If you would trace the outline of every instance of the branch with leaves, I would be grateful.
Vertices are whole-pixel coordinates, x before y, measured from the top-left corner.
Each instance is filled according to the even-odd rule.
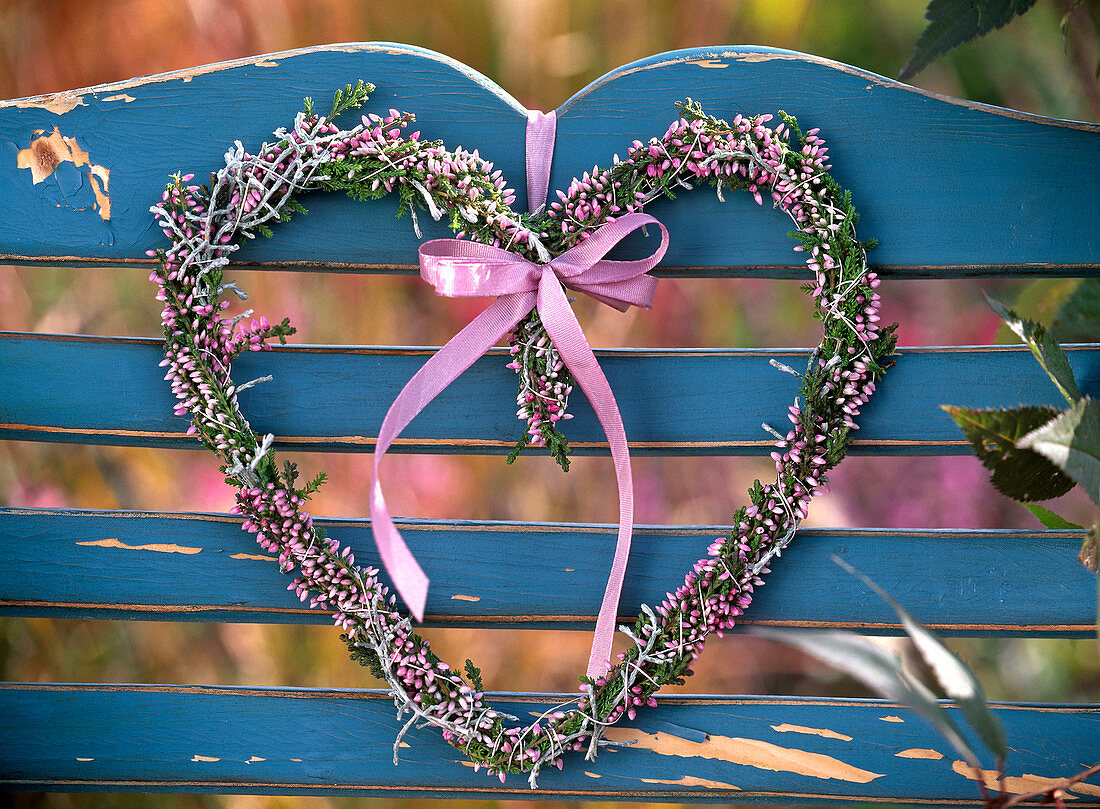
[[[1001,493],[1016,500],[1030,510],[1048,529],[1084,529],[1036,502],[1061,497],[1078,485],[1100,506],[1100,402],[1082,394],[1067,356],[1048,330],[1041,324],[1027,319],[987,296],[990,306],[1029,348],[1040,366],[1069,405],[1064,411],[1048,406],[1024,406],[1006,409],[979,409],[944,405],[945,409],[964,432],[978,457],[991,473],[991,482]],[[1100,518],[1085,534],[1078,558],[1091,571],[1096,572],[1100,523]]]

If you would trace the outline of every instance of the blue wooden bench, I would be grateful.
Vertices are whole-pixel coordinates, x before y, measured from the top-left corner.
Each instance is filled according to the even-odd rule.
[[[785,109],[827,135],[838,180],[854,194],[864,234],[880,240],[871,262],[887,278],[1074,276],[1100,271],[1100,126],[1051,120],[932,95],[844,65],[789,52],[746,47],[666,53],[614,71],[561,106],[551,188],[668,124],[676,101],[689,94],[718,116]],[[429,52],[399,45],[351,44],[271,55],[0,105],[0,262],[148,272],[145,250],[162,244],[147,211],[174,170],[216,169],[232,139],[255,145],[292,118],[304,94],[320,98],[358,77],[378,85],[368,108],[413,110],[425,136],[482,148],[522,192],[524,110],[502,90],[464,66]],[[22,790],[529,797],[525,778],[498,783],[455,763],[461,756],[429,731],[414,732],[397,768],[390,749],[400,725],[384,692],[164,685],[4,683],[0,686],[0,787]],[[949,805],[977,801],[977,784],[929,728],[906,710],[876,700],[674,696],[608,736],[637,744],[542,776],[540,796],[789,803],[870,801]],[[1097,581],[1074,561],[1080,537],[1070,531],[888,530],[871,528],[803,531],[777,566],[745,624],[853,628],[882,635],[901,632],[892,613],[828,560],[839,549],[928,624],[947,633],[1084,638],[1094,632]],[[4,616],[328,624],[329,616],[302,608],[273,564],[257,559],[232,515],[117,512],[0,508],[0,611]],[[588,629],[598,608],[615,530],[610,526],[407,520],[404,533],[434,582],[427,610],[432,625]],[[157,365],[161,344],[150,322],[148,339],[0,333],[0,439],[174,448],[192,447]],[[721,349],[601,352],[636,455],[766,454],[771,442],[760,421],[782,422],[793,387],[767,360],[796,364],[806,351]],[[369,452],[384,410],[427,352],[379,348],[291,348],[240,359],[241,375],[275,377],[247,409],[254,424],[294,449]],[[1059,399],[1022,346],[904,349],[865,415],[853,452],[900,456],[965,454],[969,447],[938,405],[1004,406]],[[805,271],[785,236],[790,224],[739,194],[723,204],[701,192],[651,209],[671,232],[671,247],[658,273],[663,276],[801,278]],[[361,204],[330,194],[309,200],[310,214],[239,254],[238,266],[316,271],[414,273],[417,239],[388,203]],[[483,359],[408,430],[399,451],[506,453],[513,442],[513,378],[494,355]],[[1026,789],[1100,761],[1100,705],[998,705],[1009,735],[1011,787]],[[658,601],[721,526],[639,527],[620,614]],[[578,401],[570,435],[579,453],[604,453],[603,437],[586,403]],[[1100,394],[1100,344],[1067,349],[1083,391]],[[328,520],[324,525],[368,560],[374,549],[364,520]],[[508,694],[499,699],[518,715],[559,699],[558,695]],[[535,535],[542,550],[538,559],[513,557],[515,539]],[[189,553],[139,554],[126,546],[175,543]],[[451,404],[475,398],[487,404],[475,417],[457,417]],[[1100,806],[1096,780],[1076,793],[1078,806]],[[443,555],[484,560],[474,569],[452,570]],[[303,374],[334,380],[322,388],[292,384]],[[424,237],[448,235],[429,222]],[[475,590],[480,601],[451,598]]]

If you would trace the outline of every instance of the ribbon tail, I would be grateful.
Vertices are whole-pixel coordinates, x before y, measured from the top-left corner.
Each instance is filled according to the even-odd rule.
[[[374,454],[372,487],[369,505],[372,530],[383,565],[390,575],[396,589],[417,621],[422,621],[427,595],[429,580],[394,524],[383,495],[379,475],[381,461],[394,440],[429,403],[477,360],[498,342],[531,310],[536,296],[533,292],[502,295],[475,318],[423,365],[402,389],[383,419]]]
[[[587,673],[592,679],[601,676],[609,669],[618,607],[631,545],[634,509],[632,474],[624,425],[611,388],[568,302],[562,285],[552,271],[547,268],[540,279],[538,295],[538,312],[545,328],[562,358],[591,403],[608,439],[615,470],[619,501],[619,528],[613,563],[597,620]]]

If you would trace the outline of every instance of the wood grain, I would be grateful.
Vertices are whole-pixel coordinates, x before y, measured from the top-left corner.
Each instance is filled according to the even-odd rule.
[[[593,83],[561,106],[551,188],[668,126],[675,102],[690,94],[718,116],[787,110],[828,138],[837,179],[853,192],[863,237],[880,240],[870,261],[885,274],[908,278],[1093,275],[1100,271],[1100,125],[1052,120],[939,97],[848,66],[782,50],[738,47],[674,52],[627,65]],[[270,55],[0,105],[0,263],[148,268],[145,250],[163,243],[147,212],[173,171],[215,171],[234,138],[253,148],[292,119],[305,94],[324,100],[336,88],[361,77],[379,86],[368,110],[413,110],[424,137],[478,148],[504,171],[524,206],[523,108],[491,81],[447,57],[408,46],[359,42]],[[13,789],[530,798],[520,776],[503,786],[456,763],[461,756],[428,730],[412,732],[398,769],[389,760],[397,725],[389,699],[380,692],[172,686],[0,684],[0,786]],[[608,737],[638,743],[542,776],[540,796],[837,805],[863,801],[952,806],[977,802],[975,778],[926,726],[895,705],[857,699],[667,697],[632,728],[614,728]],[[835,552],[869,573],[926,623],[955,634],[1079,636],[1090,632],[1096,613],[1095,579],[1072,560],[1079,537],[1060,531],[897,531],[804,530],[759,593],[750,621],[898,634],[893,614],[828,561]],[[274,561],[246,538],[229,515],[0,509],[0,615],[327,624],[288,593]],[[597,607],[614,532],[608,526],[408,521],[404,533],[434,579],[427,612],[436,625],[587,628]],[[0,334],[0,439],[191,447],[158,370],[157,340]],[[782,427],[796,383],[767,365],[770,357],[798,367],[805,351],[623,351],[600,352],[637,454],[759,454],[771,446],[761,420]],[[300,346],[240,359],[238,382],[272,373],[275,380],[241,395],[254,427],[297,449],[369,451],[384,409],[427,355],[423,349]],[[854,452],[892,454],[966,454],[970,450],[938,405],[1063,404],[1024,348],[907,349],[865,415]],[[673,236],[660,276],[805,278],[782,215],[736,195],[724,204],[702,189],[651,207]],[[235,255],[240,266],[334,272],[413,272],[417,241],[390,199],[364,205],[332,194],[305,199],[311,211]],[[514,377],[495,354],[483,359],[414,423],[396,450],[505,453],[515,439]],[[1009,735],[1008,789],[1024,792],[1100,759],[1100,707],[999,705]],[[721,529],[713,526],[641,527],[637,531],[621,612],[656,602]],[[578,453],[603,453],[602,436],[587,403],[577,398],[571,433]],[[1100,346],[1069,349],[1082,391],[1100,396]],[[322,524],[373,562],[367,522],[322,520]],[[545,710],[561,695],[503,695],[504,707],[522,716]],[[1100,782],[1079,787],[1075,806],[1100,806]],[[648,248],[640,237],[622,244],[615,256],[635,257]],[[541,551],[528,557],[513,550],[534,537]],[[448,234],[436,223],[426,222],[425,239]]]
[[[901,634],[894,612],[831,561],[836,553],[871,576],[927,624],[953,634],[1083,636],[1095,633],[1096,579],[1074,560],[1081,538],[1074,531],[805,529],[775,566],[746,617],[746,624],[848,628],[875,634]],[[307,609],[286,587],[288,577],[279,573],[275,558],[254,544],[234,516],[63,510],[0,509],[0,553],[7,561],[7,574],[0,579],[0,614],[124,619],[331,624],[328,613]],[[432,580],[427,609],[428,622],[435,625],[583,629],[593,626],[613,552],[615,528],[609,525],[403,520],[401,530]],[[719,526],[637,526],[619,614],[633,618],[642,603],[657,605],[713,540],[728,530]],[[353,548],[361,564],[379,565],[367,520],[317,520],[330,535]],[[1031,580],[1036,568],[1044,570],[1044,585],[1020,595],[1020,582]],[[934,559],[935,575],[913,575]],[[538,552],[516,552],[532,545]]]
[[[697,800],[792,805],[850,803],[863,800],[946,806],[976,803],[979,788],[941,740],[921,720],[896,705],[877,701],[800,698],[665,698],[628,727],[612,729],[614,740],[638,744],[605,749],[594,763],[572,753],[562,773],[551,769],[539,778],[540,792],[531,793],[523,776],[511,775],[505,784],[460,765],[463,757],[429,730],[412,730],[400,752],[400,766],[392,765],[392,743],[400,727],[388,697],[381,692],[174,686],[14,685],[0,686],[1,785],[9,789],[42,789],[303,795],[338,794],[448,798],[619,798],[667,801]],[[1003,704],[994,708],[1006,727],[1009,743],[1008,786],[1018,792],[1080,769],[1082,763],[1100,759],[1100,708],[1094,705],[1043,707]],[[502,709],[524,717],[540,713],[570,696],[503,694],[493,700]],[[1074,806],[1100,807],[1100,779],[1093,779],[1074,792]],[[804,729],[834,731],[836,736],[776,731],[780,717]],[[942,750],[943,759],[901,756],[912,749]],[[902,722],[880,721],[891,714]]]
[[[661,134],[676,114],[672,104],[690,94],[717,116],[787,110],[809,127],[820,127],[830,144],[837,179],[851,191],[862,215],[861,233],[880,240],[871,261],[887,273],[905,276],[1077,275],[1098,270],[1100,200],[1089,190],[1100,185],[1100,126],[1047,119],[932,95],[864,71],[819,58],[768,48],[739,47],[680,51],[641,60],[599,79],[561,107],[551,189],[625,151],[634,138]],[[454,60],[410,46],[361,42],[280,53],[0,105],[0,203],[7,214],[0,228],[0,260],[32,263],[125,266],[148,263],[143,251],[162,242],[147,212],[173,171],[216,171],[234,138],[254,148],[278,126],[289,125],[305,94],[324,102],[334,89],[361,77],[378,85],[368,110],[404,109],[416,112],[423,136],[479,149],[505,172],[524,206],[522,109],[504,90]],[[791,225],[779,212],[758,209],[745,194],[720,204],[712,192],[700,190],[651,208],[673,235],[664,270],[678,274],[806,277],[786,235]],[[411,271],[417,242],[406,220],[395,221],[393,199],[362,205],[330,194],[307,199],[312,214],[281,227],[276,238],[251,244],[236,257],[244,264],[312,270]],[[87,162],[46,160],[34,183],[35,139],[49,137]],[[624,258],[648,249],[639,237],[618,251]],[[446,234],[433,222],[424,238]]]
[[[195,440],[185,436],[187,421],[171,415],[174,401],[159,367],[159,340],[0,334],[0,438],[163,447],[195,447]],[[802,369],[809,353],[802,350],[613,350],[597,352],[620,405],[633,453],[669,455],[767,454],[774,440],[759,426],[765,421],[785,432],[787,407],[798,392],[798,381],[768,364],[772,358]],[[238,383],[272,373],[274,379],[240,394],[243,410],[256,430],[275,433],[279,445],[304,450],[369,451],[388,405],[433,349],[301,346],[243,355],[234,366]],[[1015,406],[1021,403],[1065,404],[1024,346],[903,350],[885,383],[862,415],[852,452],[899,455],[969,454],[970,445],[939,405],[958,404],[979,407]],[[507,454],[522,428],[514,413],[515,377],[499,352],[481,359],[432,403],[398,439],[395,452]],[[570,441],[578,454],[606,454],[604,435],[586,399],[576,395],[571,401]],[[1068,350],[1082,392],[1100,395],[1100,347],[1078,347]]]

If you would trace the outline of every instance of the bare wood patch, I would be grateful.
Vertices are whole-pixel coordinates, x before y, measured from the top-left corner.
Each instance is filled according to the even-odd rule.
[[[1009,776],[1004,779],[1003,790],[1008,793],[1019,794],[1045,789],[1062,783],[1064,779],[1060,777],[1051,777],[1025,773],[1019,776]],[[978,772],[988,789],[998,789],[1001,783],[996,770],[981,770],[976,772],[964,760],[955,760],[951,766],[954,772],[970,780],[978,781]],[[1068,791],[1095,796],[1100,796],[1100,786],[1079,782],[1071,787]]]
[[[642,783],[675,785],[686,786],[698,786],[710,789],[740,790],[740,787],[728,783],[687,775],[677,779],[657,779],[641,778]]]
[[[75,544],[82,546],[93,546],[118,549],[148,551],[164,553],[179,553],[189,555],[197,554],[202,551],[202,547],[183,546],[176,544],[159,544],[129,545],[116,538],[105,538],[100,540],[80,541]]]
[[[867,783],[885,775],[860,768],[828,755],[792,748],[786,748],[759,740],[711,735],[704,742],[694,742],[660,732],[652,734],[629,728],[608,728],[605,735],[608,740],[622,742],[635,742],[634,748],[651,750],[661,755],[715,759],[774,772],[789,772],[815,778],[840,780],[855,783]]]
[[[273,556],[259,554],[239,553],[231,554],[231,558],[235,559],[244,560],[269,561],[278,561],[277,557]]]
[[[81,148],[75,138],[63,136],[56,125],[50,135],[42,135],[43,130],[36,130],[36,137],[27,148],[19,150],[17,154],[17,169],[30,169],[33,186],[37,185],[50,177],[61,163],[70,162],[77,168],[87,166],[89,180],[95,199],[95,208],[103,220],[108,221],[111,216],[111,204],[109,192],[109,181],[110,169],[91,162],[88,152]]]
[[[894,754],[897,757],[912,759],[918,759],[939,760],[945,757],[942,754],[933,749],[911,748]]]
[[[792,732],[819,736],[844,741],[852,741],[852,737],[829,729],[814,728],[783,723],[785,724],[771,726],[772,730],[782,733]]]
[[[82,96],[68,91],[39,96],[14,103],[15,107],[25,109],[43,109],[58,115],[66,114],[78,106],[86,106]]]

